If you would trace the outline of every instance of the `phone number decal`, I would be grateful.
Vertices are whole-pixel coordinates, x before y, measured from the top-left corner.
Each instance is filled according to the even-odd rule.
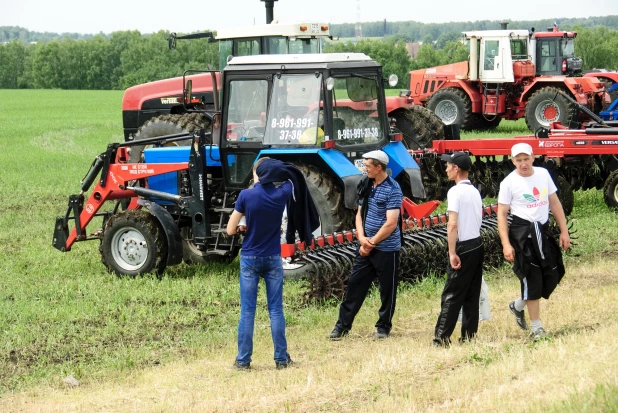
[[[357,128],[355,129],[349,129],[341,130],[337,132],[337,139],[347,139],[370,138],[379,138],[379,128]]]
[[[313,119],[303,118],[294,119],[290,118],[280,118],[278,119],[274,118],[271,122],[271,128],[284,128],[288,129],[303,128],[307,128],[311,127],[313,123]]]

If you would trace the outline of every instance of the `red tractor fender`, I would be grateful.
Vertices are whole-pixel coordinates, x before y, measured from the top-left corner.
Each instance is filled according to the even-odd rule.
[[[597,79],[593,77],[582,78],[582,77],[577,78],[562,76],[541,76],[534,79],[532,82],[525,86],[520,98],[521,103],[528,101],[531,95],[538,90],[545,87],[554,87],[568,90],[577,102],[585,106],[594,107],[594,95],[598,94],[607,95],[604,91],[602,83]],[[609,96],[603,97],[609,99]]]
[[[597,78],[600,82],[605,82],[609,81],[613,83],[617,83],[618,81],[618,71],[602,71],[600,72],[593,72],[584,74],[585,79],[589,77],[593,78]],[[606,87],[607,89],[607,84]]]

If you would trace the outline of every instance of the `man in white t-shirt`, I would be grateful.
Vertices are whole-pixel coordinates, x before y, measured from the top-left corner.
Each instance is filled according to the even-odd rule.
[[[446,172],[449,180],[455,181],[456,185],[449,190],[447,196],[448,208],[447,240],[448,238],[449,263],[447,267],[447,278],[441,300],[441,311],[436,324],[433,343],[435,347],[448,347],[450,343],[450,337],[456,325],[460,311],[462,309],[461,343],[471,339],[477,334],[479,319],[479,302],[482,280],[482,270],[484,254],[483,242],[480,233],[480,229],[482,221],[482,201],[479,191],[473,186],[468,178],[468,173],[472,165],[470,157],[465,152],[457,152],[450,155],[443,155],[441,159],[447,162]]]
[[[498,228],[503,248],[503,253],[506,260],[513,263],[513,270],[520,280],[521,296],[509,304],[509,309],[513,313],[520,328],[528,330],[523,309],[527,306],[532,326],[531,336],[536,340],[545,337],[546,333],[540,321],[540,297],[548,299],[564,274],[564,269],[560,248],[567,249],[571,246],[564,212],[556,193],[557,189],[547,170],[540,167],[533,167],[534,158],[531,146],[525,143],[517,143],[511,149],[512,161],[516,169],[505,178],[500,185],[498,200]],[[548,238],[545,233],[548,224],[550,210],[560,229],[559,245],[553,238]],[[509,228],[507,218],[509,210],[512,215],[512,221]]]

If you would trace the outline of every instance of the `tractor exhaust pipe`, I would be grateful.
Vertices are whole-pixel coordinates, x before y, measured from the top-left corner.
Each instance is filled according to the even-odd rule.
[[[279,0],[259,0],[264,2],[265,3],[266,13],[266,24],[270,24],[273,20],[274,19],[273,10],[274,2]]]

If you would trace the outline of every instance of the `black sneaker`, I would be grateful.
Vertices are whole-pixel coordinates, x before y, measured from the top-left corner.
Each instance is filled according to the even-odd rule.
[[[377,330],[375,336],[378,339],[384,339],[389,337],[389,332],[388,332],[381,330]]]
[[[298,366],[301,363],[295,362],[290,358],[292,357],[288,357],[288,360],[285,362],[275,362],[276,364],[276,369],[278,370],[285,369],[285,368]]]
[[[509,309],[515,317],[516,321],[518,325],[521,329],[528,330],[528,326],[525,317],[524,309],[520,311],[516,310],[514,301],[509,304]]]
[[[347,330],[340,330],[339,328],[335,327],[328,337],[332,340],[336,341],[339,340],[348,334],[349,331]]]
[[[432,343],[433,347],[436,348],[449,348],[451,343],[450,339],[443,339],[435,338]]]
[[[246,371],[251,369],[250,364],[251,363],[241,363],[237,361],[235,361],[232,367],[233,369],[238,370]]]

